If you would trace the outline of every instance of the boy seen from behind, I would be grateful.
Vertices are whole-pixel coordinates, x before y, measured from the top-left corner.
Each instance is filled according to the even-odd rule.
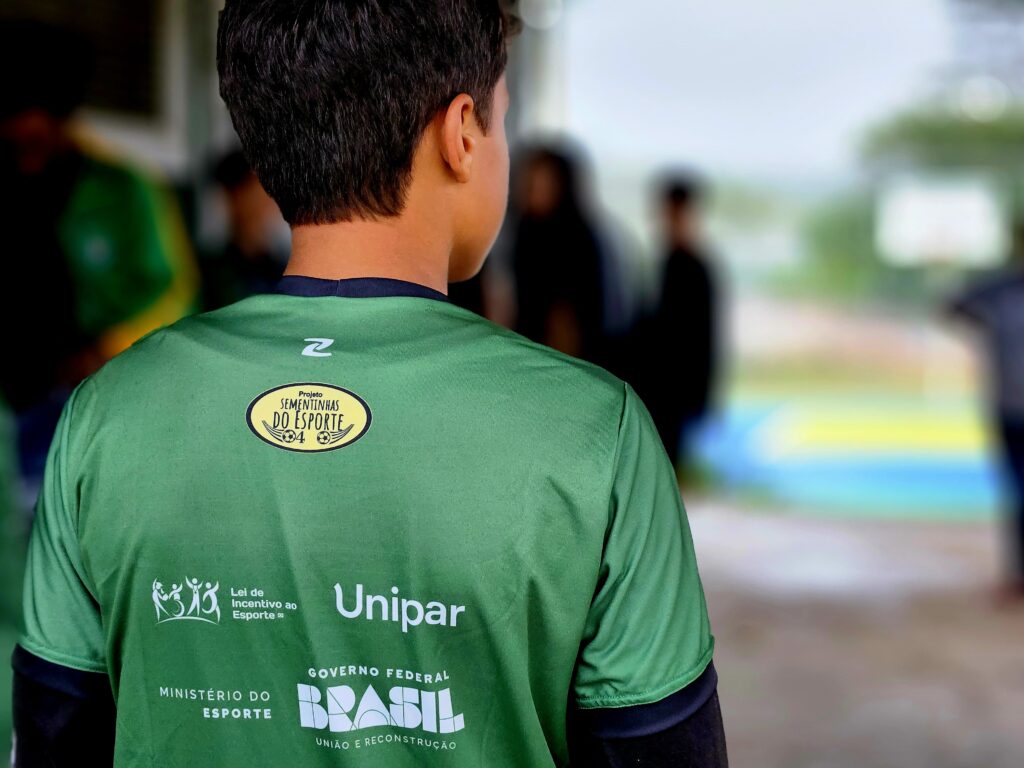
[[[115,765],[504,766],[726,766],[709,621],[686,516],[672,468],[650,415],[631,386],[602,368],[528,340],[448,301],[447,285],[477,274],[502,224],[508,192],[506,45],[514,24],[495,2],[472,0],[227,0],[217,37],[221,89],[248,159],[293,228],[292,258],[275,289],[153,332],[80,384],[65,407],[49,456],[27,568],[25,628],[15,652],[17,765],[72,764],[87,750]]]

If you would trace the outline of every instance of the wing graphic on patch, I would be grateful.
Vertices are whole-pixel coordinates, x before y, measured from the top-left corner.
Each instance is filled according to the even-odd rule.
[[[329,432],[330,436],[330,440],[329,444],[333,444],[343,439],[352,429],[354,425],[351,424],[342,430]]]
[[[272,427],[264,420],[261,422],[267,431],[267,432],[280,441],[284,441],[284,431],[280,429],[276,429]]]

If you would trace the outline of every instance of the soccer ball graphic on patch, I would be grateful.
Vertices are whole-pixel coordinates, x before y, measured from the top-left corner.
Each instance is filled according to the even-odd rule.
[[[323,430],[317,433],[317,442],[322,445],[328,445],[331,441],[331,433],[325,430]]]
[[[282,437],[283,441],[287,443],[292,443],[297,439],[297,435],[295,431],[290,429],[283,430]]]

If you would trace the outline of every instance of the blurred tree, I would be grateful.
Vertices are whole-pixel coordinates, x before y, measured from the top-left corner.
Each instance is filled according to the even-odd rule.
[[[1009,210],[1024,213],[1024,107],[1008,108],[984,121],[947,105],[933,104],[901,113],[867,130],[861,145],[861,155],[870,179],[878,180],[893,172],[935,173],[968,172],[992,178],[1006,196]],[[929,306],[932,291],[927,270],[893,267],[880,258],[875,242],[875,195],[872,185],[865,184],[816,205],[807,216],[803,230],[808,259],[797,269],[780,272],[774,283],[783,292],[886,305],[909,311]]]
[[[952,109],[931,107],[917,109],[900,114],[869,130],[862,145],[862,157],[871,167],[884,168],[909,164],[919,168],[979,168],[1018,174],[1024,169],[1024,107],[1008,109],[990,119],[976,119]]]
[[[871,189],[864,187],[839,194],[813,207],[805,216],[802,235],[806,257],[798,265],[776,271],[770,282],[774,290],[784,296],[802,296],[842,303],[873,305],[900,312],[912,312],[930,305],[930,290],[927,278],[921,271],[895,267],[882,260],[875,243],[875,198]]]

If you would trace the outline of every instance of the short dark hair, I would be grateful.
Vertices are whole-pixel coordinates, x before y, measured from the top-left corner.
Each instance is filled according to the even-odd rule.
[[[676,207],[683,207],[700,204],[706,195],[706,184],[701,175],[694,171],[675,171],[664,175],[661,181],[660,188],[661,199],[665,205]]]
[[[507,64],[507,40],[520,26],[499,0],[228,0],[219,18],[216,52],[221,92],[246,155],[261,182],[291,224],[323,223],[399,215],[403,207],[416,147],[429,122],[462,91],[472,96],[480,127],[488,131],[493,92]]]
[[[237,148],[231,150],[219,158],[213,166],[212,171],[212,177],[223,189],[230,191],[235,190],[251,179],[253,172],[243,152]]]

